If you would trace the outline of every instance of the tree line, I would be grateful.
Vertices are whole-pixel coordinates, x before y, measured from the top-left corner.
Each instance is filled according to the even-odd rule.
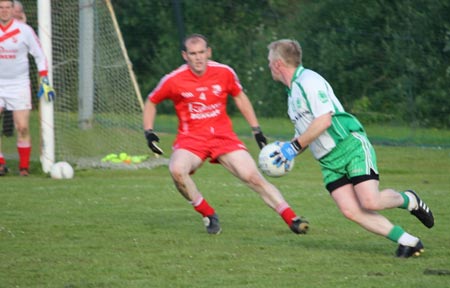
[[[450,128],[450,16],[450,1],[438,1],[401,0],[397,1],[379,0],[370,1],[342,0],[301,1],[295,0],[225,0],[221,1],[197,0],[137,0],[133,1],[112,1],[134,69],[144,96],[152,90],[162,76],[183,63],[180,53],[180,40],[185,34],[202,33],[208,37],[213,51],[213,59],[229,65],[235,69],[259,116],[277,117],[286,115],[286,99],[284,87],[272,80],[267,64],[267,46],[271,41],[282,38],[298,39],[304,49],[303,65],[320,73],[328,80],[348,111],[355,114],[365,122],[408,124],[420,127]],[[171,105],[167,102],[160,107],[160,112],[172,112]],[[230,103],[229,111],[233,114],[237,109]]]

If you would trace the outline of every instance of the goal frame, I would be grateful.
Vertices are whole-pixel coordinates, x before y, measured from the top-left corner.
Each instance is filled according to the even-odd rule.
[[[49,173],[53,164],[56,162],[55,156],[56,152],[55,141],[54,106],[54,102],[47,102],[41,98],[39,104],[40,126],[40,141],[41,145],[40,154],[40,160],[42,169],[45,173]],[[38,0],[37,4],[38,18],[38,34],[45,56],[46,54],[48,65],[48,76],[51,85],[53,85],[53,78],[52,35],[52,13],[51,0]],[[144,104],[136,77],[132,68],[132,64],[129,58],[115,14],[113,7],[110,0],[104,0],[110,15],[119,43],[121,52],[125,60],[132,85],[140,107],[143,111]],[[78,0],[80,9],[93,9],[96,0]],[[86,85],[86,78],[80,79],[79,87]],[[79,97],[91,97],[85,93],[80,93]],[[58,101],[58,91],[56,91],[56,101]],[[80,74],[89,75],[89,73],[84,73],[80,70]]]
[[[42,166],[42,170],[46,173],[50,172],[52,166],[55,161],[55,147],[54,124],[54,109],[53,102],[48,102],[44,100],[44,97],[41,97],[39,105],[41,136],[41,140],[40,161]],[[38,12],[38,34],[45,56],[46,54],[48,65],[48,77],[51,86],[53,82],[52,42],[51,11],[51,0],[38,0],[38,4],[37,8]]]

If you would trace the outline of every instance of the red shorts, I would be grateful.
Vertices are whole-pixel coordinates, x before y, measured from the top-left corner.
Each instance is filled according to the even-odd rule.
[[[225,135],[213,135],[203,136],[195,135],[195,136],[179,134],[176,139],[173,147],[174,150],[179,149],[184,149],[189,151],[200,157],[203,161],[210,157],[210,163],[218,163],[217,158],[224,154],[234,151],[239,150],[247,150],[246,146],[239,139],[235,133],[230,133]]]

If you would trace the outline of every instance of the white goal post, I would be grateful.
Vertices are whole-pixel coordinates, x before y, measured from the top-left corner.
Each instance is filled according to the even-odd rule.
[[[55,160],[54,131],[54,121],[53,117],[54,115],[53,102],[49,103],[45,101],[42,96],[39,104],[40,110],[41,143],[40,159],[42,168],[45,173],[49,173]],[[50,83],[53,83],[52,47],[51,34],[52,36],[51,23],[51,4],[49,0],[38,0],[38,9],[39,29],[38,33],[45,56],[46,54],[48,65],[48,75]]]
[[[143,101],[110,0],[37,0],[21,0],[30,23],[35,21],[41,42],[49,63],[49,79],[55,89],[56,95],[54,103],[39,102],[40,113],[41,143],[40,159],[43,171],[48,173],[54,161],[67,161],[81,168],[96,167],[104,167],[105,163],[101,161],[104,156],[113,153],[125,152],[131,155],[149,154],[142,131],[142,117]],[[37,10],[38,18],[33,20],[32,13]]]

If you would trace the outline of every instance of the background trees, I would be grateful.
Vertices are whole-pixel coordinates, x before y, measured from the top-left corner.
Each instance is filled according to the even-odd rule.
[[[180,38],[185,33],[201,33],[207,35],[213,49],[213,58],[234,68],[260,116],[284,116],[286,110],[283,86],[272,81],[267,66],[267,45],[270,41],[281,38],[295,38],[302,44],[304,52],[304,66],[315,70],[327,78],[349,112],[357,114],[364,121],[404,123],[416,126],[450,128],[450,16],[450,1],[388,0],[367,1],[347,0],[296,1],[292,0],[249,0],[245,1],[229,0],[216,1],[200,0],[136,0],[132,1],[113,1],[125,40],[143,95],[147,95],[165,73],[182,64],[180,53]],[[174,10],[177,4],[181,8],[183,26],[180,30]],[[170,104],[166,104],[160,111],[168,113]],[[236,109],[230,104],[231,113]]]

